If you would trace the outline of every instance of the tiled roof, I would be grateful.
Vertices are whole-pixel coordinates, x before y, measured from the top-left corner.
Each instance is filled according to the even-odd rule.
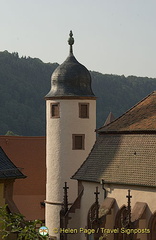
[[[7,156],[1,147],[0,148],[0,179],[4,179],[21,178],[25,178],[26,176],[22,174],[22,173],[13,163]]]
[[[149,130],[151,131],[156,130],[156,90],[149,95],[133,107],[121,116],[114,121],[107,125],[102,127],[103,128],[98,129],[98,132],[102,132],[119,131],[145,131]]]
[[[156,134],[105,134],[99,136],[90,154],[86,160],[74,175],[72,178],[74,179],[88,181],[99,182],[102,178],[106,182],[110,183],[123,184],[135,185],[152,186],[156,187]]]

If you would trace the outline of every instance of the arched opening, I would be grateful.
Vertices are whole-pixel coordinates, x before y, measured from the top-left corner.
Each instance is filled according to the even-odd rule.
[[[119,232],[120,233],[114,234],[114,240],[124,240],[124,235],[123,232],[122,234],[120,230],[123,226],[124,228],[123,223],[126,217],[126,207],[124,204],[118,211],[115,218],[115,228],[119,228]]]
[[[148,228],[150,229],[150,233],[148,235],[148,240],[155,240],[156,238],[156,210],[152,215],[149,221],[149,222]]]
[[[97,218],[97,212],[99,209],[99,207],[95,202],[91,207],[88,212],[87,221],[87,225],[88,229],[95,229],[95,233],[89,234],[87,234],[87,240],[95,240],[99,239],[100,235],[100,233],[97,233],[97,229],[101,226],[98,224],[100,224]]]

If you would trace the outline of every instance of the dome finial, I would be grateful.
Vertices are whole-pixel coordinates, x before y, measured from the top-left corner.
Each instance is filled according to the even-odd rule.
[[[72,45],[74,44],[74,40],[72,31],[71,30],[69,36],[70,36],[68,40],[68,44],[70,45],[70,54],[74,54],[73,53]]]

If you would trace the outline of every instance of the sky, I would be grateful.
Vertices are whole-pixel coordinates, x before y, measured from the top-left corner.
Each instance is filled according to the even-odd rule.
[[[90,70],[100,72],[104,74],[114,74],[127,76],[132,75],[144,77],[151,77],[156,78],[156,0],[62,0],[0,0],[0,51],[18,52],[20,57],[23,56],[41,59],[45,63],[49,62],[53,63],[56,62],[60,64],[65,60],[69,53],[68,39],[70,30],[73,31],[75,41],[74,46],[74,54],[78,61],[84,65]]]

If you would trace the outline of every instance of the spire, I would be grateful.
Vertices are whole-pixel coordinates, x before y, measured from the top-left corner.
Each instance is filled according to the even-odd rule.
[[[94,192],[95,196],[96,212],[96,216],[95,214],[96,221],[98,221],[99,210],[99,206],[98,195],[101,193],[99,192],[98,191],[98,187],[96,187],[96,192]]]
[[[86,68],[86,67],[77,61],[73,54],[73,49],[72,49],[74,42],[73,34],[71,30],[70,32],[68,42],[70,46],[70,51],[68,56],[64,62],[56,68],[52,75],[51,80],[52,83],[50,92],[46,95],[46,99],[53,97],[77,97],[83,96],[86,97],[90,97],[95,99],[95,95],[92,91],[91,84],[91,76],[89,72]]]
[[[68,44],[70,45],[70,54],[74,54],[73,53],[72,45],[74,44],[74,40],[72,31],[71,30],[69,36],[70,36],[68,40]]]
[[[128,190],[128,195],[126,196],[128,199],[127,211],[128,215],[128,222],[130,226],[131,223],[131,200],[132,196],[130,194],[130,190]]]
[[[64,196],[63,203],[64,213],[65,211],[64,215],[68,210],[68,196],[67,189],[68,191],[69,187],[67,187],[67,182],[65,182],[65,186],[63,187],[64,191]]]
[[[113,112],[110,112],[103,126],[105,126],[109,124],[113,121],[115,120],[115,118],[113,114],[111,113]]]

